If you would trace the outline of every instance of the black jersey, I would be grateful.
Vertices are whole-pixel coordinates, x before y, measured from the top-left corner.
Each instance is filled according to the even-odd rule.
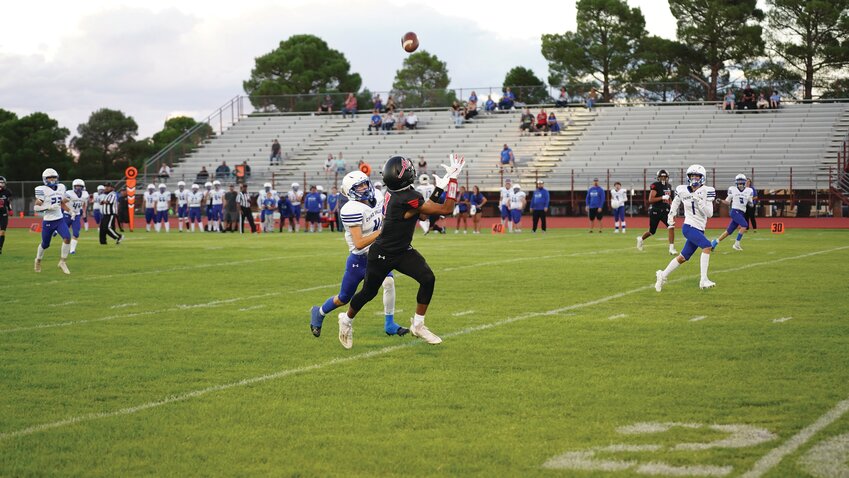
[[[661,197],[667,194],[670,198],[670,203],[673,198],[674,192],[672,186],[668,183],[664,185],[661,181],[657,181],[651,184],[650,189],[656,191],[656,197]],[[662,201],[661,201],[650,204],[650,209],[656,211],[668,211],[670,207],[669,203]]]
[[[8,214],[11,208],[11,202],[12,194],[7,188],[3,188],[0,192],[0,215],[4,216]]]
[[[384,224],[380,236],[375,240],[374,247],[388,254],[399,254],[411,248],[411,243],[419,217],[418,213],[409,218],[404,217],[408,211],[420,208],[425,202],[424,197],[412,187],[404,190],[395,192],[387,191],[384,200]]]

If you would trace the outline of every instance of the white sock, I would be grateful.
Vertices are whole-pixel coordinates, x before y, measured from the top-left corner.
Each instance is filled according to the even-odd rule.
[[[625,221],[622,221],[621,224],[621,229],[623,233],[624,233],[626,229],[626,225]]]
[[[84,229],[85,231],[89,231],[89,225],[87,221],[84,224]]]
[[[190,228],[191,232],[195,232],[195,224],[193,221],[190,225]]]
[[[668,277],[674,270],[678,268],[680,264],[677,259],[677,257],[673,259],[672,259],[666,268],[663,272],[664,277]]]
[[[700,257],[700,261],[701,279],[703,281],[707,281],[708,277],[707,275],[709,264],[710,259],[710,255],[703,252]]]
[[[384,290],[383,294],[383,298],[384,310],[385,315],[394,315],[395,299],[395,295],[394,278],[390,277],[386,277],[384,280],[382,285]]]
[[[155,230],[157,233],[160,232],[161,228],[161,223],[156,223],[154,226]]]
[[[343,321],[345,321],[350,324],[351,323],[353,319],[348,316],[347,313],[348,312],[343,312],[340,317]]]
[[[70,244],[67,244],[63,242],[61,248],[61,260],[64,261],[67,257],[69,253],[71,247]]]
[[[513,224],[512,220],[510,221],[508,221],[508,230],[509,232],[513,232]]]
[[[675,248],[674,244],[669,244],[669,249],[670,251],[675,249]]]
[[[164,224],[166,233],[167,232],[170,232],[170,222],[165,222]]]
[[[423,315],[415,314],[413,320],[413,325],[417,327],[424,325],[425,316]]]
[[[72,237],[70,244],[70,250],[71,252],[75,252],[78,241],[77,239],[73,239]]]
[[[740,246],[740,242],[739,240],[735,240],[735,245]]]
[[[36,259],[40,261],[41,260],[43,259],[44,254],[44,250],[41,245],[40,242],[37,248],[37,254]]]
[[[183,230],[183,222],[181,219],[178,223],[178,229],[181,233]]]
[[[150,232],[151,230],[149,222],[147,225],[146,223],[146,228],[147,232]]]

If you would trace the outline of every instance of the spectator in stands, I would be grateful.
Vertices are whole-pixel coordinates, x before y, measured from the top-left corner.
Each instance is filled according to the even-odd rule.
[[[555,101],[555,107],[568,107],[568,95],[565,87],[561,87],[559,95]]]
[[[498,105],[500,110],[509,110],[513,108],[515,103],[515,96],[512,92],[510,87],[506,87],[502,97],[500,100]]]
[[[326,178],[333,174],[335,167],[335,162],[332,153],[329,153],[325,162],[324,167],[325,174]]]
[[[227,179],[230,175],[230,169],[228,165],[227,167],[226,161],[222,161],[222,164],[217,167],[215,172],[216,176],[216,179]]]
[[[544,136],[549,132],[548,119],[548,115],[543,108],[537,115],[536,118],[536,123],[535,128],[536,126],[537,133],[542,132]]]
[[[466,104],[465,109],[464,120],[470,120],[478,115],[477,102],[470,101]]]
[[[387,99],[386,106],[386,111],[389,112],[393,112],[395,111],[397,107],[395,101],[395,100],[392,95],[389,95]]]
[[[378,109],[374,109],[368,127],[368,134],[371,135],[372,133],[372,129],[379,133],[383,123],[383,120],[380,114]]]
[[[172,170],[170,166],[166,163],[162,163],[161,167],[160,167],[158,175],[161,182],[165,182],[170,178]]]
[[[561,130],[560,124],[557,119],[553,111],[549,113],[547,122],[549,130],[552,134],[558,134]]]
[[[372,99],[374,105],[374,109],[378,111],[378,112],[382,112],[383,110],[383,101],[379,93],[377,93]]]
[[[243,163],[235,166],[234,170],[234,174],[236,178],[237,184],[244,184],[246,177],[245,164]]]
[[[755,94],[751,86],[747,84],[747,85],[744,89],[740,104],[739,105],[739,109],[750,110],[756,108],[756,101]]]
[[[458,101],[454,100],[450,108],[450,109],[455,127],[459,127],[462,126],[464,113],[462,108]]]
[[[281,153],[281,146],[276,138],[272,143],[271,148],[270,163],[271,165],[280,164],[282,158]]]
[[[343,154],[340,152],[336,160],[336,173],[339,177],[343,177],[346,173],[346,166],[345,162],[343,158]]]
[[[510,169],[510,172],[514,172],[515,168],[515,160],[513,152],[511,148],[505,143],[500,154],[499,169],[503,174],[505,168],[509,165]]]
[[[395,129],[398,130],[403,130],[406,124],[406,116],[404,112],[404,110],[401,110],[396,118],[396,122]]]
[[[408,129],[417,129],[418,119],[414,111],[409,114],[405,118],[404,126]]]
[[[478,98],[476,92],[474,91],[472,91],[468,101],[471,103],[472,102],[474,102],[476,104],[478,102]]]
[[[202,166],[201,170],[197,173],[195,182],[202,184],[206,182],[209,178],[209,174],[205,166]]]
[[[353,92],[349,92],[344,103],[342,111],[343,118],[347,118],[347,115],[350,114],[352,119],[356,117],[357,109],[357,99]]]
[[[597,90],[593,86],[588,94],[586,102],[586,106],[589,111],[593,111],[592,110],[597,100],[598,96]]]
[[[534,116],[526,106],[520,118],[520,134],[524,134],[521,132],[526,132],[529,134],[534,131],[536,131],[534,123]]]
[[[723,110],[735,110],[736,106],[736,99],[734,93],[730,87],[727,91],[723,101]]]
[[[391,134],[391,131],[394,129],[396,122],[392,111],[387,108],[387,112],[383,119],[383,123],[382,128],[387,134]]]
[[[365,175],[370,177],[371,171],[371,166],[363,160],[358,161],[358,169],[365,174]]]
[[[324,100],[319,104],[318,113],[321,114],[322,112],[327,113],[332,113],[333,105],[333,101],[330,95],[325,95]]]
[[[244,160],[242,164],[243,168],[244,166],[245,176],[248,178],[252,177],[251,176],[251,168],[247,161],[248,160]]]
[[[765,109],[769,108],[769,103],[764,94],[765,93],[760,93],[759,96],[757,103],[757,109]]]
[[[420,158],[418,162],[418,171],[417,171],[420,175],[424,175],[427,174],[427,162],[424,157],[425,156],[420,156]]]
[[[496,110],[496,104],[493,99],[492,101],[491,95],[488,95],[487,101],[485,103],[485,111],[488,115],[489,114]]]
[[[590,228],[589,232],[592,234],[596,219],[598,220],[598,225],[599,233],[602,233],[602,226],[603,208],[606,201],[605,197],[607,192],[599,185],[599,178],[593,178],[593,185],[588,189],[586,199],[586,205],[590,222]]]
[[[773,90],[772,94],[769,99],[769,107],[772,109],[778,109],[780,105],[780,102],[781,98],[777,90]]]

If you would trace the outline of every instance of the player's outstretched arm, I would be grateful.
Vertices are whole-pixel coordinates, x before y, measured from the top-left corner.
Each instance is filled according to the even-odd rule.
[[[355,247],[360,250],[372,244],[377,238],[381,234],[382,228],[363,236],[361,226],[351,226],[347,228],[351,235],[352,241]]]
[[[676,194],[671,204],[669,215],[668,213],[667,223],[669,227],[674,227],[674,220],[680,206],[681,200],[680,196]]]
[[[457,179],[465,164],[464,157],[458,154],[449,154],[450,166],[442,164],[441,166],[446,170],[446,174],[441,177],[435,174],[433,176],[435,180],[435,188],[433,194],[422,206],[415,210],[408,211],[404,216],[408,218],[417,214],[424,215],[447,215],[452,213],[455,206],[459,187]],[[437,202],[443,191],[446,193],[446,199],[443,204]]]

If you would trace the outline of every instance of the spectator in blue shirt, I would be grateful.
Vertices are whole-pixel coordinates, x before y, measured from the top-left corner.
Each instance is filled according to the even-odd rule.
[[[473,216],[474,234],[480,234],[480,220],[482,216],[482,208],[487,201],[486,197],[480,192],[479,186],[474,186],[472,194],[470,196],[470,215]]]
[[[492,100],[491,95],[488,95],[487,101],[485,102],[485,106],[484,108],[486,113],[489,114],[495,110],[496,108],[496,103]]]
[[[536,189],[533,193],[530,205],[530,209],[532,213],[533,221],[533,226],[532,230],[535,234],[538,223],[541,219],[541,224],[542,232],[545,233],[547,229],[546,219],[550,201],[550,196],[548,191],[544,187],[544,180],[538,180]]]
[[[602,233],[602,221],[603,209],[606,199],[606,193],[604,189],[600,187],[598,178],[593,178],[593,186],[589,188],[587,192],[586,203],[587,208],[591,225],[589,232],[592,234],[596,219],[598,220],[598,232]]]
[[[513,108],[515,100],[515,96],[509,87],[507,87],[499,103],[499,109],[504,110],[509,110]]]
[[[338,228],[339,224],[339,214],[338,214],[340,205],[339,202],[339,195],[337,187],[333,186],[330,193],[327,198],[327,204],[328,212],[330,220],[330,230],[333,232]]]
[[[309,227],[309,232],[318,232],[316,228],[320,228],[320,214],[322,206],[321,194],[317,190],[316,186],[312,185],[309,192],[304,199],[304,204],[306,211],[306,221]]]
[[[382,118],[377,109],[374,109],[370,121],[368,128],[369,135],[371,135],[372,128],[377,132],[381,131],[382,123]]]
[[[457,204],[458,212],[455,234],[459,233],[461,221],[464,226],[463,234],[467,234],[469,213],[471,202],[471,194],[466,190],[465,186],[460,186]]]
[[[511,148],[509,148],[507,144],[504,144],[503,148],[500,154],[499,168],[502,173],[507,165],[511,166],[509,171],[514,172],[515,166],[515,160],[513,152]]]

